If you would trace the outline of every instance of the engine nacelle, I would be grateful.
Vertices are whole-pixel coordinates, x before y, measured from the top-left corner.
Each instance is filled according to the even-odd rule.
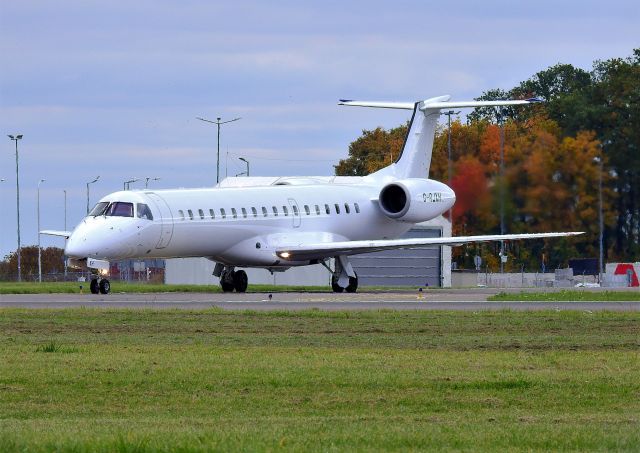
[[[411,178],[392,182],[383,187],[379,196],[379,205],[384,214],[389,217],[397,220],[415,223],[426,221],[436,217],[451,208],[455,202],[455,194],[451,188],[440,182],[427,179]]]

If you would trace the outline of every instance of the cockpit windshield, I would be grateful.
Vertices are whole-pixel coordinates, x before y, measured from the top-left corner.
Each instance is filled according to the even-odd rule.
[[[112,202],[108,207],[105,213],[106,217],[107,216],[133,217],[133,203],[125,202]]]
[[[96,204],[96,205],[91,211],[88,216],[98,216],[103,215],[109,204],[109,202],[100,202]]]

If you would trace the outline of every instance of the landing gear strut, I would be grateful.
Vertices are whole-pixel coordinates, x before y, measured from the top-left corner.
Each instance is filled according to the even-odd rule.
[[[248,285],[248,278],[246,272],[242,270],[234,271],[233,267],[225,267],[220,274],[220,285],[224,293],[225,292],[232,292],[235,288],[235,292],[242,293],[246,292]],[[215,276],[215,270],[214,273]]]
[[[110,283],[108,279],[97,277],[92,277],[90,284],[90,290],[92,294],[99,294],[97,293],[105,294],[109,294],[110,290]]]
[[[324,266],[332,272],[331,285],[333,291],[337,293],[341,293],[345,291],[349,293],[354,293],[357,291],[358,283],[358,278],[349,261],[347,256],[339,256],[335,258],[335,270],[332,271],[325,263]]]

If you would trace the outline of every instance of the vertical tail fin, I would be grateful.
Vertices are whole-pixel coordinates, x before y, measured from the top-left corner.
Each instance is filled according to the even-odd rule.
[[[382,178],[390,177],[399,179],[410,178],[427,178],[429,171],[431,160],[435,133],[439,116],[442,109],[528,104],[541,101],[537,99],[486,101],[474,101],[448,102],[451,96],[445,95],[414,103],[384,102],[368,102],[345,100],[340,100],[339,105],[412,110],[414,111],[408,129],[402,151],[394,163],[372,174],[371,177]]]

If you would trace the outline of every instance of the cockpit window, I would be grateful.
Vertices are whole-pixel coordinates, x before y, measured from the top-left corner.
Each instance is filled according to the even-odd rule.
[[[142,219],[153,220],[153,216],[151,211],[147,204],[141,203],[137,203],[137,217]]]
[[[98,216],[103,215],[105,211],[109,204],[109,202],[100,202],[96,204],[96,205],[91,211],[88,216]]]
[[[106,212],[106,216],[133,217],[133,203],[125,202],[112,202],[109,206]]]

